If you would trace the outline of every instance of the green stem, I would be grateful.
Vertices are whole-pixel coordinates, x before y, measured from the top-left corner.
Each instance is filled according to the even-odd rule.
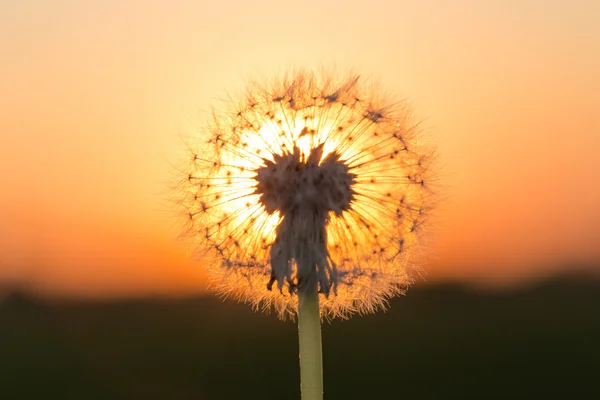
[[[302,400],[323,400],[323,395],[322,350],[321,339],[321,321],[320,317],[318,293],[315,288],[306,292],[300,291],[298,295],[299,297],[298,316],[301,387]]]

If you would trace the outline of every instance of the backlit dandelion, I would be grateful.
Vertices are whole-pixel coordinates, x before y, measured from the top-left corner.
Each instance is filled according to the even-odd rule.
[[[189,160],[179,187],[187,220],[186,235],[192,239],[201,253],[213,257],[205,263],[218,290],[263,308],[274,307],[281,316],[297,313],[297,292],[316,284],[320,294],[321,310],[324,316],[345,316],[354,312],[371,312],[384,305],[387,299],[404,291],[415,277],[414,259],[423,225],[431,208],[430,169],[432,155],[417,144],[418,129],[404,103],[388,103],[385,98],[362,87],[358,76],[348,76],[341,80],[302,72],[266,85],[253,85],[239,102],[223,102],[224,110],[216,111],[210,125],[190,147]]]
[[[268,84],[253,84],[239,101],[224,102],[208,126],[190,146],[188,161],[178,187],[186,217],[186,234],[197,246],[218,290],[264,309],[274,308],[281,317],[299,314],[303,396],[309,389],[305,389],[304,358],[319,359],[307,370],[316,370],[313,381],[318,381],[320,372],[320,317],[332,317],[371,312],[383,306],[390,297],[402,293],[415,278],[414,261],[425,222],[432,205],[430,187],[432,154],[417,143],[419,128],[411,119],[410,109],[402,102],[393,103],[353,75],[339,79],[300,71]],[[302,335],[304,325],[312,333]],[[315,383],[315,397],[320,392]]]

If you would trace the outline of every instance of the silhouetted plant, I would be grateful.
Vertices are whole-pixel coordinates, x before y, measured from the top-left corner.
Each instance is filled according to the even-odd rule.
[[[431,168],[434,153],[418,145],[418,124],[412,123],[410,108],[403,102],[391,103],[371,85],[364,85],[358,76],[352,75],[339,79],[331,75],[318,76],[309,72],[297,72],[273,82],[251,85],[240,101],[224,102],[208,126],[189,147],[189,157],[178,187],[187,223],[185,234],[197,246],[217,290],[263,309],[275,309],[280,317],[299,315],[302,351],[303,302],[310,303],[319,327],[318,351],[320,356],[320,317],[346,317],[355,312],[368,313],[384,306],[390,297],[403,293],[419,272],[414,260],[422,238],[423,226],[432,207]]]

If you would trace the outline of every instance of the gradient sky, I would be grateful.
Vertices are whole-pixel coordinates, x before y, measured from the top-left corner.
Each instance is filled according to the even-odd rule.
[[[185,247],[176,241],[178,223],[166,199],[166,184],[183,152],[181,140],[203,124],[214,100],[240,90],[249,79],[267,77],[294,67],[336,66],[377,78],[398,97],[409,99],[440,154],[443,205],[436,214],[428,280],[453,279],[471,283],[505,285],[545,276],[574,265],[600,270],[600,111],[600,1],[585,1],[300,1],[49,1],[0,1],[0,285],[24,285],[50,294],[97,296],[195,293],[206,289],[203,270],[187,260]]]

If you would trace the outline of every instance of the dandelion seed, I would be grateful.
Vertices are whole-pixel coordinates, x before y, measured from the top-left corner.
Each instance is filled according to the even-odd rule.
[[[188,164],[178,187],[188,224],[186,234],[208,258],[205,263],[219,291],[251,303],[257,308],[274,308],[281,317],[296,314],[300,292],[318,289],[321,315],[331,317],[371,312],[386,305],[388,299],[405,291],[417,274],[415,259],[425,221],[432,206],[431,177],[432,153],[422,149],[417,141],[419,129],[410,119],[410,111],[404,103],[389,104],[378,94],[363,90],[359,77],[350,75],[342,80],[301,71],[271,84],[251,86],[240,103],[224,104],[224,110],[216,113],[204,135],[190,151]]]

